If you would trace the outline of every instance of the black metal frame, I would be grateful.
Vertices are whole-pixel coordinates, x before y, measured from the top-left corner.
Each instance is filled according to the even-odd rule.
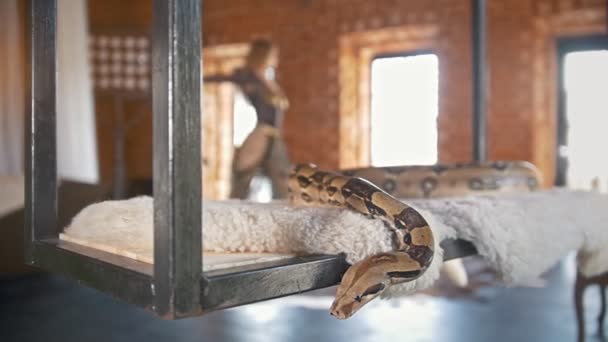
[[[201,159],[201,104],[200,100],[201,88],[201,15],[200,0],[155,0],[152,50],[153,70],[153,133],[154,155],[153,174],[154,204],[154,273],[155,311],[163,316],[175,317],[190,316],[200,314],[200,280],[202,273],[201,220],[202,216],[201,199],[202,184],[201,164],[193,161]]]
[[[485,161],[487,157],[487,110],[488,86],[486,46],[487,27],[486,0],[472,0],[472,57],[473,115],[472,123],[473,149],[473,161]]]
[[[201,15],[200,0],[154,0],[153,64],[154,156],[154,265],[59,240],[57,209],[56,136],[56,38],[57,0],[31,0],[31,113],[26,134],[29,146],[27,162],[25,232],[26,262],[49,271],[66,275],[84,284],[128,302],[155,312],[159,316],[170,319],[199,315],[205,312],[336,285],[348,266],[343,256],[308,256],[202,273],[201,173],[200,161],[200,108],[201,80],[200,73]],[[444,260],[476,254],[474,245],[458,240],[442,241],[445,251]]]

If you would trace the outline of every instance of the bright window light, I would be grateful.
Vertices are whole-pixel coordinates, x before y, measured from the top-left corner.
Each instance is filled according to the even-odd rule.
[[[235,93],[233,103],[233,142],[236,147],[240,147],[249,134],[255,127],[257,123],[256,111],[253,107],[239,90],[235,90]]]
[[[240,91],[236,90],[235,91],[233,106],[233,143],[235,147],[240,147],[255,127],[257,123],[257,118],[255,109],[248,101]],[[252,180],[249,193],[248,199],[255,202],[270,202],[272,199],[272,185],[269,178],[265,175],[261,174],[256,174]]]
[[[605,93],[608,88],[608,50],[596,50],[568,53],[565,58],[564,71],[564,80],[566,96],[566,113],[568,125],[567,142],[568,169],[567,174],[567,183],[570,188],[579,189],[590,189],[594,187],[594,183],[598,190],[608,192],[608,159],[603,157],[597,150],[608,145],[608,135],[605,130],[608,125],[608,98]]]
[[[372,62],[371,83],[371,163],[375,166],[408,165],[428,165],[437,163],[438,158],[437,143],[438,85],[438,57],[432,53],[403,57],[377,58]]]

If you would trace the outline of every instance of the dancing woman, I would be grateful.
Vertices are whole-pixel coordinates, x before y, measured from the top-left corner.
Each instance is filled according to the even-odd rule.
[[[273,198],[284,198],[287,194],[287,177],[290,166],[289,156],[282,138],[282,125],[283,113],[287,110],[289,103],[284,93],[274,79],[274,71],[278,64],[278,51],[269,40],[259,39],[252,42],[244,66],[237,69],[230,75],[216,75],[204,77],[204,82],[231,82],[238,86],[246,98],[255,109],[257,117],[257,124],[253,131],[249,134],[240,148],[236,149],[233,164],[233,175],[232,188],[230,197],[244,199],[248,197],[251,180],[260,169],[271,179],[273,191]]]

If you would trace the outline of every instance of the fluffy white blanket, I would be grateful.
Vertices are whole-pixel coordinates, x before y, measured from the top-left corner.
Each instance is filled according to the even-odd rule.
[[[505,286],[535,283],[538,277],[571,251],[580,250],[585,252],[581,268],[586,275],[594,275],[608,270],[608,231],[604,225],[608,222],[608,196],[595,193],[552,190],[537,193],[476,196],[445,199],[410,200],[406,202],[419,210],[431,225],[436,239],[436,254],[430,269],[416,281],[398,286],[391,294],[407,293],[428,287],[438,278],[443,252],[438,244],[443,238],[458,237],[472,241],[482,255],[498,273]],[[391,250],[391,238],[389,232],[381,223],[350,211],[333,208],[309,208],[295,207],[283,202],[264,204],[236,201],[204,202],[203,225],[203,246],[206,251],[297,253],[320,253],[329,254],[346,253],[348,262],[354,262],[375,253]],[[67,237],[115,247],[139,255],[152,255],[152,198],[139,197],[128,200],[97,203],[86,208],[76,216],[63,234]]]

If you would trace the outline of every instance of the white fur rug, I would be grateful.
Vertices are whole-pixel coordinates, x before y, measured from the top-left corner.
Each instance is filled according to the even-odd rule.
[[[472,241],[480,253],[498,273],[504,285],[522,285],[535,283],[539,276],[571,251],[584,250],[582,269],[585,274],[592,275],[608,270],[608,231],[604,225],[608,222],[608,196],[595,193],[552,190],[537,193],[476,196],[445,199],[410,200],[406,202],[420,210],[432,227],[437,243],[436,255],[430,269],[416,281],[395,287],[391,294],[406,293],[431,286],[438,277],[443,252],[437,244],[444,238],[459,237]],[[204,202],[203,225],[204,251],[229,252],[317,253],[331,254],[346,253],[348,262],[354,262],[375,253],[391,250],[391,238],[387,229],[380,223],[353,212],[334,208],[308,208],[294,207],[282,202],[263,204],[234,201]],[[124,201],[111,201],[91,205],[78,214],[64,233],[65,237],[113,247],[131,252],[135,255],[152,255],[152,198],[139,197]]]

